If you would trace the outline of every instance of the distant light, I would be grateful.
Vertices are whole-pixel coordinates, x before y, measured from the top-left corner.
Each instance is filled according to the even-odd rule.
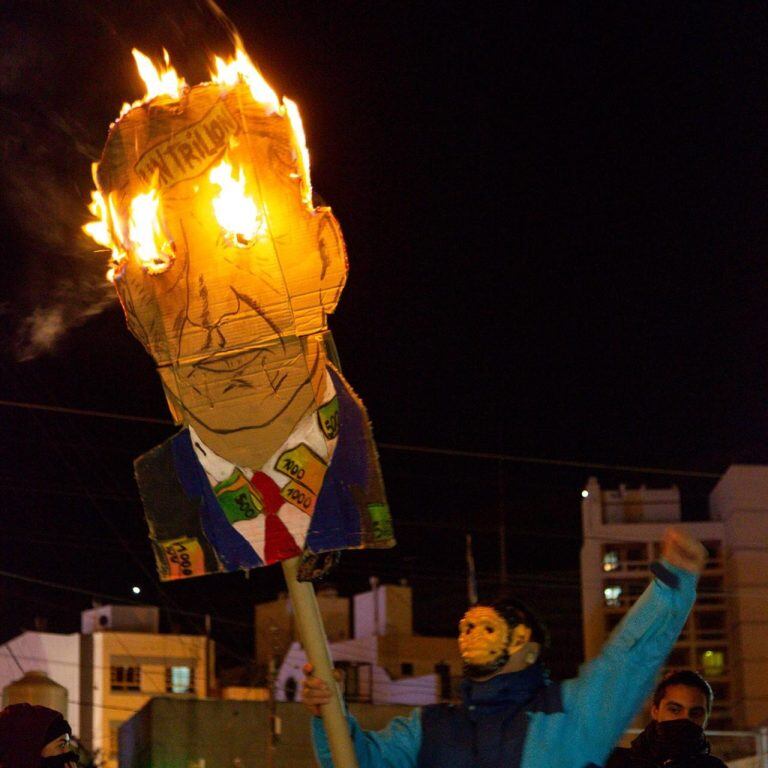
[[[589,495],[589,491],[585,489],[581,491],[581,494],[582,498],[588,498]]]
[[[623,590],[621,586],[617,585],[612,585],[604,588],[604,592],[605,604],[608,606],[621,606],[621,597]]]
[[[724,650],[706,650],[701,655],[701,664],[704,674],[708,677],[714,677],[724,674],[726,667],[726,660]]]
[[[133,586],[132,589],[133,594],[138,595],[141,593],[141,588],[138,586]]]

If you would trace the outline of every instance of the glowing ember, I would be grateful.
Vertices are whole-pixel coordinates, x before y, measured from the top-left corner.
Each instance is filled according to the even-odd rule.
[[[279,108],[279,100],[275,93],[242,48],[237,47],[235,58],[227,62],[219,57],[215,57],[215,71],[211,73],[212,82],[222,85],[233,86],[242,80],[247,84],[253,98],[256,102],[264,105],[269,113],[277,112]]]
[[[245,187],[246,181],[242,167],[236,178],[231,165],[225,160],[210,171],[209,180],[220,188],[220,192],[213,200],[214,213],[218,222],[228,236],[235,244],[243,247],[248,245],[258,236],[265,234],[266,228],[266,218],[261,215],[255,201],[246,195]]]
[[[159,96],[167,96],[174,100],[179,100],[185,84],[184,80],[178,76],[174,68],[170,66],[169,53],[163,48],[165,67],[158,70],[149,58],[135,47],[132,52],[139,73],[148,91],[143,98],[131,104],[124,103],[120,113],[121,117],[133,108],[149,101]]]
[[[143,267],[149,274],[158,274],[166,270],[173,261],[173,251],[172,244],[167,241],[163,234],[159,220],[159,200],[156,189],[152,189],[148,193],[136,195],[131,202],[128,230],[132,251]]]

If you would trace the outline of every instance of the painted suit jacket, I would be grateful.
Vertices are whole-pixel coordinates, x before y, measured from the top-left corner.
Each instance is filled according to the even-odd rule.
[[[188,429],[184,428],[168,440],[136,460],[135,471],[161,579],[166,580],[259,567],[267,564],[227,518],[194,451]],[[377,455],[367,414],[361,402],[340,374],[330,365],[328,371],[334,384],[339,402],[338,440],[319,492],[303,546],[304,553],[314,554],[351,548],[394,546],[394,538]],[[285,551],[285,558],[297,552]]]

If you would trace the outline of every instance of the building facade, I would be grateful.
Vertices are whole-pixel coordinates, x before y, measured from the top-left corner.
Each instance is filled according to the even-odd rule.
[[[349,638],[329,643],[335,666],[344,670],[346,701],[376,704],[426,705],[455,698],[462,665],[455,637],[414,636],[412,625],[412,591],[408,585],[377,585],[374,581],[372,590],[353,597],[353,635]],[[279,669],[276,682],[276,698],[281,701],[299,699],[303,665],[308,659],[298,642],[293,642]],[[330,638],[334,636],[335,627],[331,624],[325,628]]]
[[[190,698],[208,695],[213,645],[205,636],[159,634],[159,609],[145,606],[102,606],[82,613],[81,632],[65,635],[37,632],[26,632],[0,647],[0,687],[4,688],[29,671],[43,671],[52,680],[67,688],[69,702],[67,716],[75,734],[88,750],[99,755],[105,768],[117,768],[118,727],[155,696]]]
[[[258,604],[254,608],[255,626],[255,658],[258,669],[264,677],[271,660],[279,666],[292,644],[298,640],[298,634],[291,604],[286,593],[280,593],[276,600]],[[349,598],[339,596],[334,588],[325,586],[318,588],[316,598],[329,643],[346,640],[351,637],[350,626],[350,615],[351,607]]]
[[[695,669],[706,677],[714,689],[715,701],[709,728],[752,728],[768,718],[768,467],[731,466],[711,494],[709,520],[682,523],[680,493],[676,487],[660,489],[636,488],[602,489],[596,478],[590,478],[582,494],[583,544],[581,554],[581,579],[585,659],[595,658],[606,638],[647,586],[649,565],[659,557],[664,530],[673,523],[704,543],[709,555],[700,579],[696,604],[666,664],[666,669]]]

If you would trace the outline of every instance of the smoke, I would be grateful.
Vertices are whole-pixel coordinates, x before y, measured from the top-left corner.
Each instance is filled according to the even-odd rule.
[[[2,249],[0,305],[4,308],[2,346],[12,351],[19,360],[29,360],[52,349],[67,331],[100,312],[112,301],[110,288],[105,279],[106,259],[79,230],[88,218],[86,206],[89,166],[98,156],[99,133],[103,132],[104,121],[96,123],[98,134],[83,127],[91,111],[66,81],[61,47],[53,42],[55,23],[46,28],[38,17],[24,25],[15,13],[12,21],[0,21],[0,220]]]
[[[143,91],[129,50],[134,46],[156,55],[167,46],[174,61],[193,83],[206,78],[212,51],[227,52],[240,37],[234,24],[214,0],[167,0],[160,6],[153,0],[56,0],[3,0],[0,7],[0,303],[3,308],[0,344],[22,361],[52,351],[68,331],[98,314],[114,301],[114,290],[105,279],[108,257],[80,229],[90,219],[86,206],[92,186],[90,165],[99,158],[109,125],[118,113],[122,102],[137,99]]]
[[[4,217],[8,220],[3,268],[11,273],[11,279],[3,281],[13,294],[6,299],[17,322],[10,344],[19,360],[28,360],[52,349],[66,331],[98,313],[111,302],[113,293],[105,278],[106,259],[80,231],[88,216],[82,170],[88,168],[95,152],[88,144],[88,138],[77,123],[56,113],[32,116],[24,111],[7,112],[2,135],[2,165],[0,179],[2,184]]]
[[[37,308],[33,311],[32,315],[25,319],[23,324],[27,333],[28,343],[21,351],[19,356],[22,360],[29,359],[40,351],[46,351],[52,348],[57,339],[65,332],[65,326],[63,320],[63,307],[59,305],[47,309]]]
[[[43,306],[35,307],[30,314],[21,319],[17,328],[14,349],[16,357],[19,361],[29,361],[45,353],[51,352],[68,330],[82,324],[89,318],[99,314],[113,302],[112,289],[109,285],[109,293],[100,301],[96,300],[86,305],[75,305],[73,299],[76,293],[73,287],[59,286],[57,299]]]

